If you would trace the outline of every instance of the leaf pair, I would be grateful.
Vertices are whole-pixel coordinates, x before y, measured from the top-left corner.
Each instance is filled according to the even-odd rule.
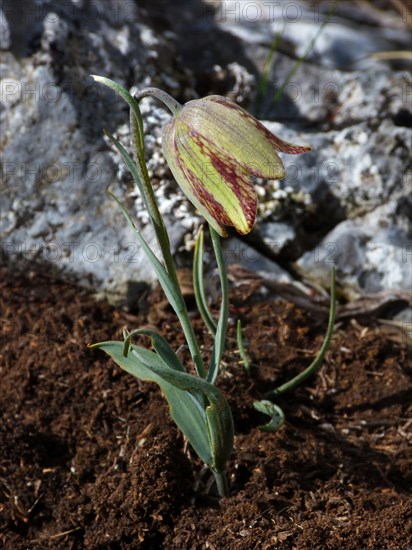
[[[216,387],[202,379],[187,373],[179,359],[165,339],[155,332],[147,329],[141,329],[126,334],[125,342],[108,341],[89,346],[103,350],[124,370],[141,380],[154,382],[159,385],[170,407],[170,413],[174,421],[187,438],[201,460],[215,472],[219,473],[224,471],[225,464],[232,451],[234,433],[233,420],[230,408],[225,398]],[[131,337],[139,334],[150,336],[155,352],[130,343]]]

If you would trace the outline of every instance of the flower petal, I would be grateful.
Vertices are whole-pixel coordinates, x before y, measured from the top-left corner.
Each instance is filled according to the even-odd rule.
[[[257,210],[257,195],[248,173],[237,161],[236,157],[228,154],[212,142],[204,138],[181,120],[180,116],[171,120],[166,127],[163,138],[163,150],[170,168],[177,182],[192,203],[221,236],[228,236],[224,226],[234,226],[239,233],[244,234],[249,233],[254,224]]]
[[[285,175],[284,167],[281,160],[277,154],[278,151],[290,154],[297,154],[310,151],[311,147],[294,145],[284,141],[272,134],[267,128],[251,115],[232,101],[222,96],[214,95],[198,100],[191,101],[185,104],[179,115],[179,119],[186,123],[194,133],[206,140],[219,146],[219,149],[229,157],[233,158],[251,174],[269,179],[282,179]]]

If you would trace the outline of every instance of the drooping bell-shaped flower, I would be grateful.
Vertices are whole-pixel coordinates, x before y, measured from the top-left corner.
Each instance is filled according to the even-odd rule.
[[[255,221],[257,208],[257,195],[250,176],[255,176],[270,179],[282,179],[285,175],[284,167],[277,153],[299,154],[310,150],[310,146],[300,146],[287,143],[273,134],[255,118],[232,101],[222,96],[214,95],[202,99],[190,101],[178,110],[166,126],[163,137],[163,150],[169,166],[177,182],[187,197],[217,232],[222,236],[228,235],[224,226],[233,226],[240,234],[247,234],[252,228]]]
[[[282,179],[285,175],[284,167],[277,153],[299,154],[310,151],[311,147],[294,145],[284,141],[273,134],[255,118],[232,101],[222,96],[214,95],[191,101],[182,106],[165,92],[155,88],[147,88],[138,92],[135,97],[138,101],[149,96],[159,99],[172,111],[173,116],[165,128],[163,138],[163,150],[168,164],[177,182],[187,197],[217,232],[222,236],[227,236],[225,226],[233,226],[241,235],[250,232],[255,222],[257,207],[257,195],[250,176],[272,179]]]

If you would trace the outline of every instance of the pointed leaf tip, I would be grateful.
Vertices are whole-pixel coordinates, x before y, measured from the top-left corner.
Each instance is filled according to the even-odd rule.
[[[259,427],[261,431],[268,432],[277,432],[284,423],[285,419],[284,414],[281,408],[270,401],[266,400],[261,400],[253,403],[254,409],[270,417],[270,419],[268,423]]]

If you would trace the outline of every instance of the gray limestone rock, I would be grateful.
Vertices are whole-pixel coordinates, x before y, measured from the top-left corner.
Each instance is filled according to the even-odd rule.
[[[61,272],[110,295],[117,301],[129,300],[130,288],[137,280],[148,284],[154,280],[152,269],[137,246],[132,232],[105,191],[110,185],[134,212],[146,238],[156,251],[153,232],[141,214],[142,208],[129,179],[125,177],[123,164],[104,143],[102,132],[104,126],[118,134],[128,119],[127,108],[119,98],[91,80],[89,74],[104,74],[127,86],[133,84],[139,87],[151,84],[159,85],[157,74],[167,78],[171,75],[170,58],[164,38],[141,22],[134,2],[121,3],[104,0],[97,2],[5,2],[2,21],[2,45],[9,49],[2,53],[1,93],[2,203],[0,226],[3,254],[10,261],[26,266],[34,264]],[[153,142],[160,142],[160,129],[167,117],[164,111],[147,109],[144,105],[150,170],[163,178],[164,162]],[[184,225],[177,223],[172,226],[171,241],[174,249],[183,242]],[[168,203],[160,197],[162,210],[171,216],[173,192]],[[4,41],[7,33],[3,30],[10,27],[10,40]],[[131,137],[126,131],[126,146]]]
[[[259,184],[261,218],[258,227],[263,243],[279,242],[277,256],[293,255],[305,275],[327,280],[331,261],[337,263],[340,281],[352,294],[373,293],[389,288],[412,289],[412,219],[410,201],[412,189],[410,151],[411,146],[412,86],[410,71],[394,70],[395,66],[410,68],[410,60],[396,60],[396,50],[409,50],[410,36],[404,21],[393,12],[383,13],[363,3],[363,12],[340,5],[306,57],[307,61],[292,73],[296,58],[308,52],[307,46],[326,16],[321,4],[311,7],[305,2],[258,2],[244,4],[233,2],[221,4],[216,8],[216,18],[220,29],[225,29],[242,42],[246,56],[260,68],[264,67],[277,33],[283,35],[273,52],[272,65],[262,92],[256,82],[253,108],[258,114],[281,121],[264,123],[275,133],[293,142],[311,144],[314,152],[296,157],[282,156],[288,173],[282,182]],[[394,51],[392,64],[373,54]],[[367,19],[370,27],[359,27]],[[296,129],[287,131],[285,124]],[[276,98],[284,83],[283,93]]]
[[[101,135],[105,126],[129,149],[128,108],[114,94],[89,80],[90,73],[108,76],[127,87],[155,85],[187,100],[208,93],[224,93],[247,106],[275,133],[291,142],[312,144],[313,152],[298,157],[283,155],[288,174],[281,182],[256,181],[260,202],[254,242],[273,259],[296,260],[303,274],[323,279],[329,271],[331,261],[337,262],[340,282],[354,294],[373,293],[386,288],[411,288],[412,192],[410,157],[412,84],[407,60],[386,60],[374,54],[409,49],[409,34],[404,23],[392,10],[384,14],[367,2],[351,10],[343,2],[304,61],[292,74],[297,58],[304,53],[325,17],[321,3],[260,1],[244,3],[207,1],[194,7],[183,1],[178,17],[164,0],[142,7],[136,2],[69,0],[62,2],[48,0],[4,1],[0,15],[1,82],[0,119],[2,158],[2,202],[0,225],[3,253],[10,261],[56,269],[121,301],[133,302],[136,283],[151,283],[154,275],[113,202],[104,193],[109,185],[129,207],[148,241],[156,248],[153,234],[137,190],[120,158]],[[170,229],[173,253],[186,257],[201,220],[172,179],[161,150],[162,129],[171,116],[156,102],[145,99],[141,105],[145,126],[148,167],[161,210]],[[277,264],[259,255],[251,267],[276,277],[284,275]],[[259,78],[279,30],[283,36],[275,50],[265,86]],[[250,244],[241,243],[247,257]]]
[[[288,171],[283,184],[310,195],[311,216],[316,219],[316,229],[334,226],[311,251],[304,253],[299,263],[303,271],[312,275],[320,271],[325,275],[329,268],[327,258],[337,261],[341,283],[348,285],[357,292],[373,293],[386,288],[412,289],[411,257],[406,251],[412,235],[412,223],[410,201],[412,186],[410,157],[411,129],[397,125],[389,113],[382,112],[381,121],[373,117],[339,130],[312,134],[307,137],[314,152],[285,161]],[[403,84],[410,83],[410,76],[397,74],[390,84],[391,94],[401,97]],[[377,77],[372,102],[381,102],[389,83],[379,90],[381,80]],[[298,232],[302,218],[294,221],[297,238],[304,239],[311,226],[307,224],[304,232]],[[268,127],[276,133],[282,133],[282,127],[276,123],[267,123]],[[269,207],[265,214],[269,220],[271,216]],[[283,131],[292,141],[295,137]]]

